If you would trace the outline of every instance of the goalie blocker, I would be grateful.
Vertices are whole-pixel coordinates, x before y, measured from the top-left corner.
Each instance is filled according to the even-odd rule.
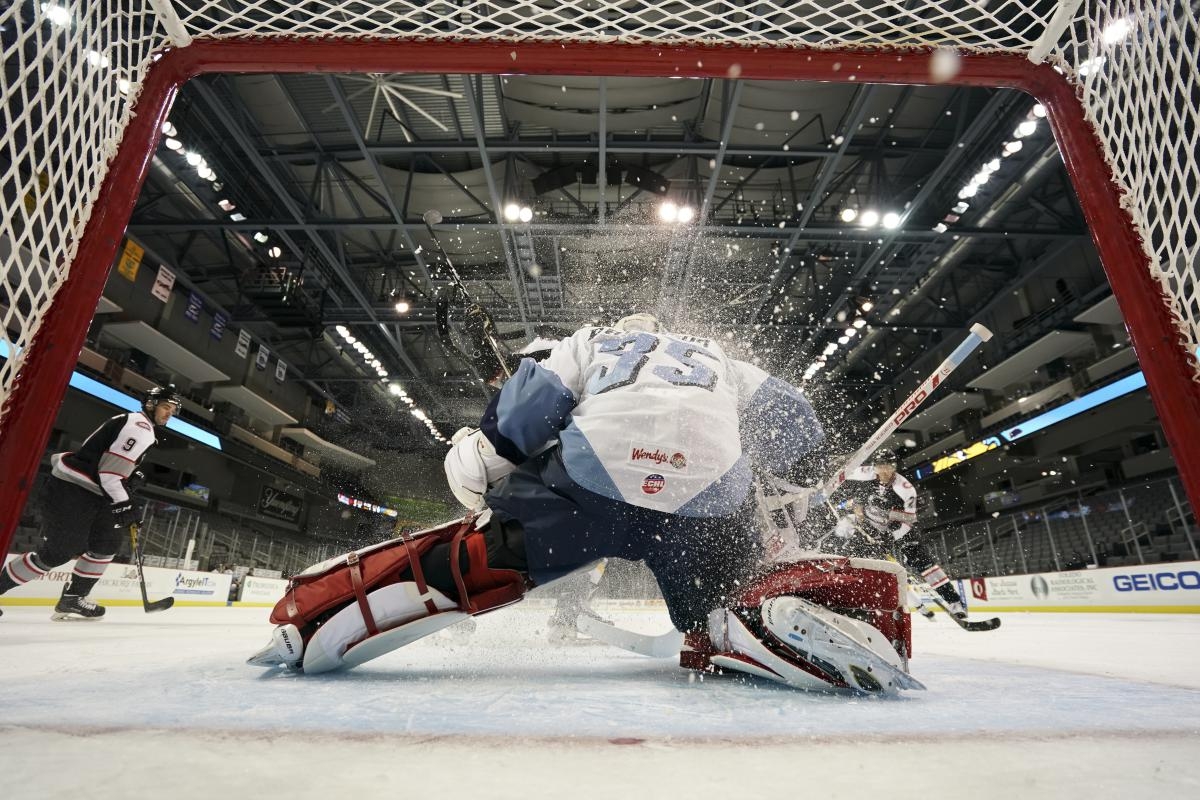
[[[518,602],[532,585],[497,524],[478,531],[472,518],[353,552],[315,566],[294,577],[270,617],[276,626],[271,643],[249,659],[251,665],[287,667],[312,674],[356,666],[466,618]],[[864,559],[821,558],[773,567],[727,605],[710,613],[707,631],[689,633],[679,663],[692,669],[745,672],[803,689],[855,689],[878,694],[923,687],[907,674],[907,657],[911,650],[911,628],[903,600],[904,570],[897,565]]]

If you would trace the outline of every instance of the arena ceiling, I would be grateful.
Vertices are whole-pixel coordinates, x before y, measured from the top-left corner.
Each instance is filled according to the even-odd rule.
[[[1015,337],[993,343],[992,362],[1038,333],[1070,323],[1070,314],[1108,292],[1050,131],[1029,97],[1014,91],[956,87],[835,84],[738,80],[436,75],[324,75],[208,76],[184,87],[128,231],[196,290],[272,346],[316,393],[347,407],[388,402],[378,370],[346,357],[337,325],[349,330],[426,409],[444,434],[477,421],[488,397],[481,366],[460,354],[462,315],[452,302],[450,337],[438,328],[438,299],[451,296],[449,273],[422,216],[433,209],[443,218],[433,229],[474,299],[489,310],[509,347],[635,311],[652,311],[676,328],[721,337],[732,351],[825,397],[851,435],[900,399],[980,319],[1021,316],[1010,306],[1031,281],[1054,281],[1065,263],[1075,264],[1070,298]],[[262,281],[283,272],[302,279],[287,306],[263,300]],[[663,220],[666,202],[688,209],[686,222]],[[399,450],[436,444],[419,436],[395,445]]]

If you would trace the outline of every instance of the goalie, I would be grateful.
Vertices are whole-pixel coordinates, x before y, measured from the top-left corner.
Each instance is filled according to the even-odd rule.
[[[684,667],[742,671],[802,688],[851,688],[878,693],[921,686],[904,671],[910,639],[896,572],[833,558],[779,565],[760,575],[761,541],[753,507],[752,467],[781,473],[824,440],[823,429],[802,393],[751,364],[730,358],[709,338],[668,333],[650,315],[633,315],[610,327],[586,327],[558,344],[541,364],[527,358],[490,404],[478,430],[461,433],[446,458],[446,473],[456,497],[472,511],[467,520],[350,554],[297,576],[271,616],[277,626],[272,643],[250,661],[293,666],[311,674],[362,663],[464,618],[514,603],[533,585],[545,585],[605,556],[645,561],[660,585],[673,625],[685,634]]]

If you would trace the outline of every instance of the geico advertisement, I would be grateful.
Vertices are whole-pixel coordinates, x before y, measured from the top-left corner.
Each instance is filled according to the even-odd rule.
[[[963,582],[969,604],[976,609],[1036,610],[1040,609],[1155,610],[1200,611],[1200,561],[1166,564],[1093,569],[1074,571],[971,579]]]
[[[181,605],[224,605],[228,600],[231,575],[150,567],[145,567],[144,572],[149,598],[158,599],[170,595]],[[130,564],[110,563],[89,596],[95,602],[123,605],[130,601],[142,602],[136,567]],[[57,601],[66,583],[70,580],[73,561],[52,570],[38,579],[12,589],[0,598],[0,602],[27,603],[41,604],[42,600]],[[18,556],[9,555],[4,563]]]
[[[239,602],[258,603],[274,605],[283,596],[289,581],[280,579],[264,578],[252,576],[246,576],[242,581],[239,593]]]

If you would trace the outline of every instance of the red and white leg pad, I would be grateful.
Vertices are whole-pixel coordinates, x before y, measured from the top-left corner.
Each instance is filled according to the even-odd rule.
[[[492,569],[487,566],[487,548],[483,533],[475,529],[471,518],[356,551],[312,567],[291,579],[288,589],[271,614],[271,621],[278,624],[270,644],[247,661],[258,666],[282,665],[312,674],[356,666],[471,616],[484,613],[518,601],[526,591],[526,576],[517,571]],[[457,602],[425,582],[420,559],[435,546],[449,543],[451,570],[458,591]],[[467,553],[466,565],[459,562],[464,545]]]
[[[682,667],[745,672],[808,690],[852,689],[885,694],[924,687],[907,673],[907,654],[910,650],[911,624],[903,602],[904,572],[897,564],[865,559],[819,558],[782,565],[758,580],[727,607],[711,613],[707,635],[690,634],[680,658]]]

